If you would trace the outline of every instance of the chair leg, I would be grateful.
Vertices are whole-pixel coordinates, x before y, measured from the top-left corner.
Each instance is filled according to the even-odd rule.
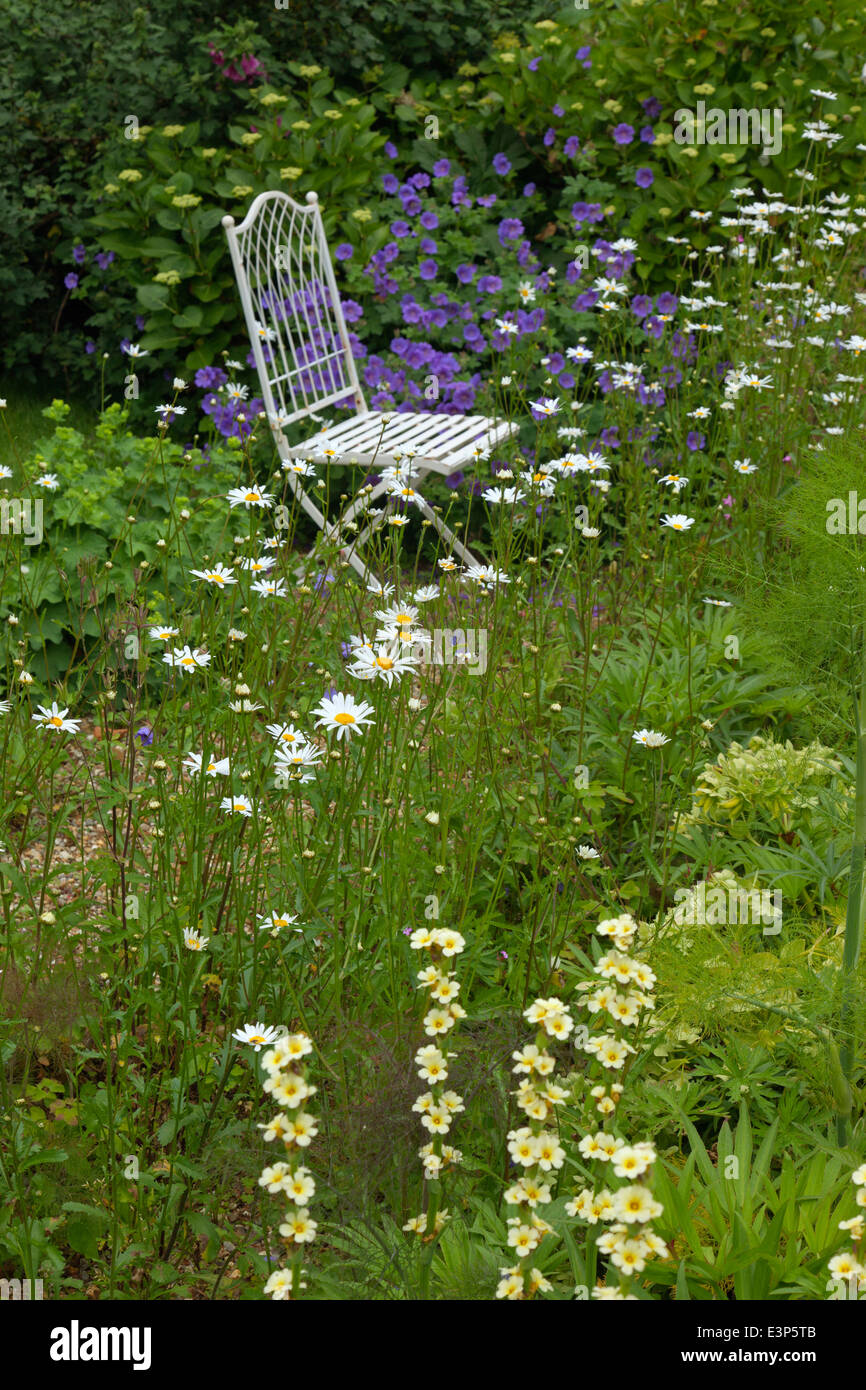
[[[418,506],[426,518],[430,520],[439,533],[450,547],[461,559],[466,564],[474,565],[478,563],[470,551],[457,538],[455,534],[423,499],[419,499]]]
[[[345,540],[344,529],[347,522],[351,521],[386,490],[387,484],[380,482],[370,492],[354,500],[336,523],[330,523],[308,495],[300,479],[289,470],[288,476],[294,495],[325,537],[340,544],[340,556],[352,566],[366,584],[369,580],[371,572],[359,553],[376,528],[376,522],[370,523],[351,543]],[[465,564],[478,564],[475,558],[420,494],[416,492],[416,504],[424,517],[432,523],[452,551],[456,553]],[[420,482],[432,471],[420,467],[414,481]],[[386,513],[396,505],[396,498],[389,498],[385,508]],[[305,566],[300,566],[294,572],[300,576],[305,572]],[[291,456],[280,451],[282,457],[288,461]]]

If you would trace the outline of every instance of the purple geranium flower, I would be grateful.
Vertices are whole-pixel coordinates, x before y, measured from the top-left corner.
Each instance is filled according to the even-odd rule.
[[[145,723],[136,731],[135,736],[141,740],[142,746],[150,747],[153,742],[153,730],[151,726]]]
[[[567,138],[564,147],[564,153],[566,157],[571,158],[575,157],[579,151],[580,147],[580,142],[578,136],[571,136]]]
[[[86,258],[86,249],[84,243],[79,243],[73,247],[72,254],[72,258],[75,264],[82,265]]]
[[[510,171],[512,166],[510,161],[504,153],[500,152],[495,155],[492,162],[493,167],[496,172],[503,176],[507,175]]]
[[[384,191],[390,195],[395,194],[399,188],[399,181],[395,175],[391,173],[387,173],[382,176],[382,184]]]
[[[345,261],[351,259],[354,253],[354,249],[352,245],[344,242],[339,244],[335,250],[335,258],[339,261]]]
[[[654,183],[654,175],[652,169],[648,167],[640,167],[636,170],[635,177],[635,181],[636,185],[642,188],[648,188]]]
[[[222,369],[216,366],[207,366],[197,370],[194,379],[195,385],[206,390],[215,390],[228,381],[228,376]]]
[[[619,145],[624,145],[629,144],[633,141],[635,133],[634,128],[627,123],[620,123],[613,129],[613,138],[615,143]]]
[[[70,272],[64,278],[64,285],[70,290],[78,286],[79,282],[79,278],[77,274]]]
[[[656,309],[659,314],[671,314],[675,312],[678,306],[678,297],[670,292],[663,292],[658,297],[656,301]]]
[[[460,283],[465,285],[471,283],[476,273],[476,267],[468,264],[460,264],[456,270],[456,277]]]
[[[398,155],[398,151],[396,147],[392,142],[389,141],[384,144],[384,154],[390,159],[396,159]]]
[[[520,219],[514,218],[505,218],[499,223],[498,230],[499,243],[504,246],[505,242],[518,239],[522,237],[524,232],[524,227]]]
[[[533,182],[528,182],[523,189],[523,196],[526,198],[533,196],[536,191],[536,184]]]
[[[443,178],[448,176],[450,172],[450,160],[443,158],[434,163],[433,170],[433,178],[438,179]]]
[[[115,258],[115,254],[112,250],[105,252],[98,252],[95,256],[95,260],[100,269],[105,271]]]
[[[430,210],[422,213],[419,220],[422,226],[427,230],[433,230],[437,228],[439,224],[439,220],[437,215],[434,211]]]
[[[411,229],[408,223],[403,220],[397,220],[391,224],[390,229],[393,236],[399,239],[407,237],[411,234]]]
[[[553,127],[549,127],[545,132],[543,139],[543,144],[547,147],[551,147],[555,142],[556,136],[556,132]]]
[[[429,281],[435,279],[438,272],[438,266],[435,260],[428,259],[421,262],[419,268],[419,274],[421,279]]]
[[[645,143],[651,144],[655,142],[655,135],[651,126],[646,126],[640,129],[639,136],[640,140]]]

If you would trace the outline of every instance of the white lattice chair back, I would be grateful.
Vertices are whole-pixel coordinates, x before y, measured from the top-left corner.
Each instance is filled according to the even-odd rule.
[[[362,414],[368,411],[355,366],[316,193],[306,194],[306,207],[279,190],[259,194],[238,227],[230,215],[223,219],[268,416],[277,435],[284,427],[322,409],[346,403]]]

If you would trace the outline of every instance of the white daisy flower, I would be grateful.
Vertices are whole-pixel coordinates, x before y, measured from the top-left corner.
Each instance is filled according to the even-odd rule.
[[[323,727],[337,733],[338,741],[349,736],[353,732],[362,733],[363,726],[376,722],[370,717],[374,712],[374,707],[366,702],[356,702],[351,694],[338,693],[331,697],[324,696],[320,703],[311,713],[319,716],[316,722],[316,727]]]
[[[233,1032],[232,1037],[240,1042],[252,1045],[255,1052],[259,1052],[262,1046],[266,1046],[278,1040],[279,1034],[277,1028],[258,1023],[248,1024]]]
[[[267,508],[271,506],[274,500],[273,495],[254,487],[244,488],[239,487],[230,490],[226,498],[232,508],[243,505],[248,511],[253,505],[262,508]]]
[[[259,930],[269,930],[272,935],[277,935],[282,928],[292,927],[297,920],[297,915],[274,912],[264,915],[258,915]],[[293,928],[299,932],[303,928]]]
[[[193,576],[210,583],[214,584],[221,589],[226,585],[236,584],[237,580],[233,575],[231,569],[219,563],[210,569],[201,571],[193,570],[189,571]]]
[[[358,649],[354,662],[348,667],[349,673],[359,679],[368,681],[383,680],[389,688],[397,680],[417,666],[418,662],[415,657],[400,654],[398,646],[388,643],[384,643],[372,650],[362,648]]]
[[[634,740],[646,747],[655,748],[663,746],[670,741],[667,736],[659,732],[644,728],[634,732],[632,736]]]
[[[199,667],[206,667],[209,663],[211,658],[209,653],[197,649],[193,654],[188,644],[181,648],[175,648],[170,652],[166,652],[163,657],[163,662],[186,672],[190,672]]]
[[[33,715],[30,717],[42,727],[58,732],[79,733],[80,719],[67,719],[68,708],[59,709],[56,700],[50,707],[38,706],[39,713]]]
[[[281,578],[274,580],[261,579],[253,582],[250,587],[251,591],[256,593],[263,597],[269,597],[280,598],[287,597],[286,581]]]
[[[182,765],[192,773],[203,773],[214,778],[218,775],[229,775],[230,771],[229,759],[225,758],[216,760],[210,756],[205,762],[203,754],[189,752],[186,756]]]

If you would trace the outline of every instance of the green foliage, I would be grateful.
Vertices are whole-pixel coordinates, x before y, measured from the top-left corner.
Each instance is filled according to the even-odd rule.
[[[845,801],[853,796],[853,790],[841,776],[843,765],[818,739],[804,749],[796,749],[790,740],[779,744],[772,736],[754,735],[745,748],[735,741],[715,762],[706,764],[695,789],[692,810],[680,818],[679,826],[703,825],[731,833],[739,839],[789,835],[791,831],[813,836],[818,820],[826,826],[828,817],[838,820],[846,817]],[[818,793],[826,789],[832,793],[832,805]]]
[[[215,491],[224,492],[238,476],[234,449],[215,449],[208,458],[169,440],[132,434],[127,423],[127,412],[117,404],[107,407],[90,436],[66,424],[70,406],[59,400],[42,412],[55,429],[20,466],[21,481],[3,479],[4,492],[20,498],[29,487],[31,502],[43,505],[42,543],[31,546],[24,534],[10,536],[6,545],[16,548],[20,561],[14,565],[9,548],[0,593],[6,611],[19,612],[23,579],[29,610],[0,631],[2,650],[11,655],[23,641],[29,654],[28,663],[44,680],[56,677],[69,661],[72,635],[81,643],[109,639],[119,665],[130,666],[124,643],[133,631],[127,606],[136,590],[164,606],[159,616],[164,622],[179,598],[187,566],[215,546],[226,533],[222,507],[207,504]],[[58,479],[57,491],[38,487],[37,478],[48,473]],[[167,550],[181,532],[186,561]],[[182,510],[190,513],[185,521],[178,519]]]

